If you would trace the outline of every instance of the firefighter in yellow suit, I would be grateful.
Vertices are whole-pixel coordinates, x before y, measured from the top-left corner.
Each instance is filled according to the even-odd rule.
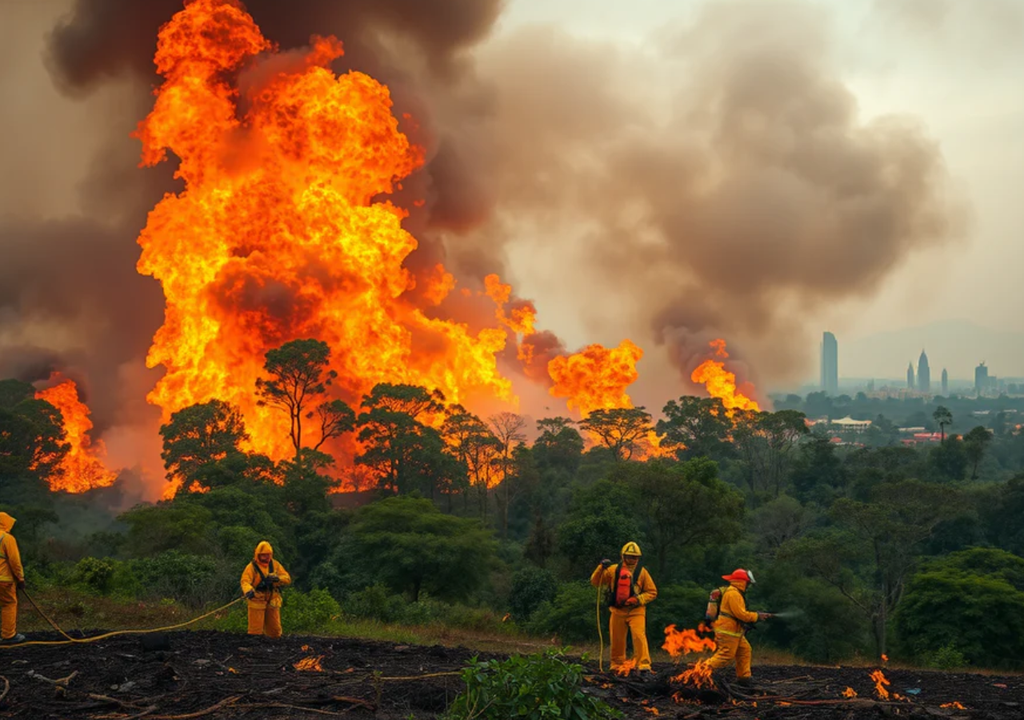
[[[751,647],[745,636],[747,626],[772,616],[768,613],[749,611],[746,606],[745,593],[749,585],[755,582],[751,571],[743,569],[736,569],[729,575],[721,576],[731,584],[724,590],[719,601],[719,614],[713,625],[717,649],[715,653],[708,663],[712,669],[722,669],[735,662],[737,678],[741,684],[751,684]]]
[[[241,587],[243,595],[248,599],[248,634],[263,635],[276,639],[282,635],[280,609],[282,604],[281,587],[291,583],[291,577],[284,567],[273,559],[273,549],[269,542],[261,541],[255,549],[253,561],[247,565],[241,576]]]
[[[17,632],[18,589],[24,587],[24,572],[16,539],[10,533],[16,520],[5,512],[0,512],[0,621],[2,642],[6,644],[20,643],[25,641],[25,636]]]
[[[646,568],[640,567],[641,550],[636,542],[628,542],[622,547],[620,564],[613,564],[605,558],[591,575],[591,583],[595,588],[606,587],[610,592],[610,636],[611,670],[622,670],[626,664],[626,636],[627,626],[632,636],[636,666],[642,674],[651,672],[651,661],[646,634],[646,606],[657,597],[657,588]]]

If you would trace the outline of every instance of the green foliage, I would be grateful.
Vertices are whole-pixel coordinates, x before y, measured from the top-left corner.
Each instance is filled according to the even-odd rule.
[[[553,602],[544,602],[535,610],[526,626],[529,631],[547,637],[554,634],[563,642],[582,642],[595,640],[597,636],[596,620],[598,591],[587,582],[562,583]],[[606,623],[607,611],[602,607],[602,623]]]
[[[581,428],[593,434],[604,447],[608,448],[617,460],[629,460],[638,449],[652,427],[651,423],[652,417],[643,407],[631,408],[599,409],[593,411],[579,424]]]
[[[386,499],[361,508],[356,514],[350,526],[344,549],[337,561],[339,565],[365,577],[377,578],[396,591],[409,593],[414,601],[423,590],[439,598],[455,600],[465,599],[485,582],[490,567],[494,564],[496,547],[492,532],[483,528],[478,521],[453,517],[442,513],[429,500],[411,497],[397,497]]]
[[[208,481],[224,475],[198,475],[202,469],[231,455],[241,455],[240,444],[248,438],[240,411],[228,403],[215,399],[208,402],[192,405],[172,414],[169,423],[161,426],[160,433],[163,439],[163,449],[161,455],[168,473],[182,481],[186,487],[196,480],[209,488]]]
[[[528,620],[538,606],[545,602],[550,602],[554,600],[558,589],[557,581],[552,572],[540,568],[532,567],[527,567],[516,572],[513,576],[508,602],[511,615],[515,621],[521,623]]]
[[[338,619],[342,613],[341,605],[326,590],[315,588],[305,594],[289,587],[282,591],[281,623],[294,633],[316,633],[333,621]]]
[[[221,583],[214,583],[218,578],[218,565],[211,557],[186,554],[176,550],[169,550],[152,556],[133,561],[131,566],[141,588],[140,592],[141,596],[151,598],[170,598],[194,605],[198,605],[218,597],[224,597],[229,586],[225,575],[220,575]]]
[[[506,660],[478,661],[475,657],[461,673],[467,689],[457,697],[445,715],[446,720],[507,720],[511,718],[525,718],[531,720],[562,718],[566,720],[600,720],[623,717],[620,712],[611,708],[601,701],[582,692],[583,667],[578,664],[569,662],[556,652],[549,651],[543,655],[529,656],[514,656]]]
[[[726,416],[725,409],[720,399],[684,396],[676,400],[669,401],[662,410],[666,418],[657,422],[657,432],[664,435],[668,444],[682,447],[678,454],[679,459],[702,457],[717,458],[726,453],[727,444],[726,439],[731,429],[731,424]]]
[[[933,652],[928,652],[921,655],[920,661],[924,666],[946,671],[964,668],[969,665],[963,653],[958,650],[954,644],[951,643]]]

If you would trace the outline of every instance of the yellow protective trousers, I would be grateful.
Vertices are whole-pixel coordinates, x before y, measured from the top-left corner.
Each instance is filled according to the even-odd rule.
[[[250,605],[248,609],[248,634],[253,635],[265,635],[272,638],[279,638],[282,634],[282,628],[280,616],[280,608],[276,607],[268,607],[264,608],[254,607]]]
[[[626,633],[628,628],[632,636],[634,654],[637,670],[651,670],[651,661],[646,634],[646,610],[643,606],[629,609],[611,608],[611,613],[609,626],[611,662],[611,670],[617,670],[626,664]]]
[[[716,632],[715,637],[717,648],[715,653],[707,664],[713,669],[721,669],[727,667],[735,661],[736,673],[738,678],[747,678],[751,676],[751,665],[752,651],[751,646],[744,636]]]
[[[17,617],[18,601],[16,584],[13,582],[0,582],[0,627],[0,635],[4,640],[9,639],[17,634]]]

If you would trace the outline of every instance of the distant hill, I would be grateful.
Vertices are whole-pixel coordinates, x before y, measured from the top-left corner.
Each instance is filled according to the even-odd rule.
[[[940,381],[942,369],[947,368],[951,380],[973,380],[975,367],[984,360],[992,376],[1024,378],[1024,333],[1002,331],[988,328],[967,320],[949,320],[846,341],[839,336],[839,377],[890,378],[904,378],[908,363],[913,362],[916,374],[918,358],[923,348],[927,352],[933,385]]]

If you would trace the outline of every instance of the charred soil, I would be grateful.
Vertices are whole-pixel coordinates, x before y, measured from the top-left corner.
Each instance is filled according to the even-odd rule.
[[[290,636],[276,640],[210,631],[169,633],[165,636],[121,637],[84,645],[10,647],[0,651],[0,716],[36,720],[59,718],[181,720],[196,718],[308,718],[337,716],[402,720],[438,717],[463,687],[458,673],[471,656],[495,657],[461,648],[411,646],[344,638]],[[723,676],[715,689],[682,688],[671,680],[681,668],[664,664],[651,679],[609,676],[592,667],[585,690],[604,699],[631,719],[665,718],[759,720],[839,720],[882,717],[967,718],[982,720],[1017,720],[1024,711],[1024,678],[905,670],[884,670],[893,698],[880,701],[868,668],[767,666],[755,668],[756,687],[740,688]]]

